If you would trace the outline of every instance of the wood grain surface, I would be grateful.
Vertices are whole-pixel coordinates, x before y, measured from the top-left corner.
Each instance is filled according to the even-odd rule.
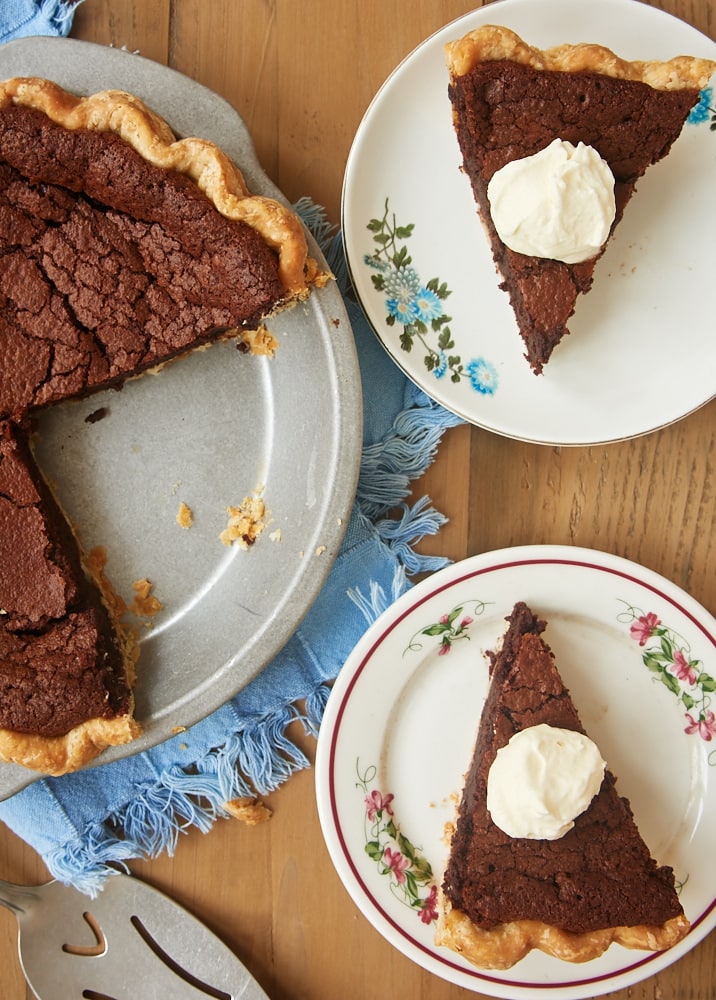
[[[472,0],[151,0],[85,0],[75,15],[72,37],[133,50],[193,77],[227,99],[246,120],[265,170],[291,200],[309,194],[338,223],[343,173],[351,142],[368,104],[391,71],[421,41],[444,24],[480,5]],[[524,444],[464,425],[446,433],[434,465],[414,488],[415,498],[427,493],[450,520],[437,536],[424,541],[422,549],[458,559],[498,547],[529,543],[566,543],[598,548],[638,561],[686,589],[712,613],[716,612],[716,401],[674,425],[633,441],[587,448],[563,448]],[[389,945],[356,909],[332,867],[319,830],[311,769],[296,775],[266,801],[273,811],[271,821],[251,828],[236,820],[220,820],[207,835],[192,831],[180,837],[175,855],[132,865],[133,870],[189,908],[232,947],[274,1000],[372,1000],[382,997],[446,1000],[479,996],[428,974]],[[713,1000],[716,996],[716,935],[712,934],[675,965],[633,987],[609,994],[615,1000]],[[0,877],[23,884],[45,881],[48,873],[33,851],[0,825]],[[6,1000],[29,998],[18,961],[16,924],[10,912],[0,911],[0,997]],[[716,8],[712,0],[659,0],[653,4],[682,18],[716,39]],[[704,858],[703,873],[713,880],[713,858]],[[296,732],[312,760],[314,743]]]

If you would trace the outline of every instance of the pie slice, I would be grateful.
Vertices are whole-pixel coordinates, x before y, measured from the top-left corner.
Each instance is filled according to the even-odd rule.
[[[97,586],[85,575],[77,542],[36,467],[24,437],[11,422],[0,422],[0,643],[0,757],[51,774],[60,774],[86,763],[107,746],[130,742],[142,729],[132,717],[135,647],[131,636],[114,622]]]
[[[272,353],[276,343],[264,324],[269,316],[298,302],[329,278],[309,255],[304,227],[292,211],[273,199],[250,194],[235,164],[213,143],[193,138],[176,139],[168,125],[133,95],[113,90],[78,98],[49,80],[17,77],[0,84],[0,758],[55,775],[77,769],[107,746],[130,742],[142,729],[132,717],[136,646],[117,618],[107,582],[92,569],[34,461],[30,445],[31,420],[38,409],[114,386],[214,340],[233,335],[244,352]]]
[[[547,624],[537,618],[524,603],[517,603],[508,619],[509,625],[499,652],[490,654],[491,678],[471,764],[465,783],[439,900],[440,912],[436,940],[482,968],[509,968],[534,948],[569,962],[582,962],[599,956],[613,941],[630,948],[662,950],[673,945],[690,929],[675,889],[673,869],[656,864],[637,829],[628,801],[616,792],[614,776],[607,770],[596,796],[561,838],[552,840],[511,837],[496,825],[487,807],[487,780],[495,755],[518,732],[541,724],[585,734],[576,711],[556,668],[552,652],[540,636]]]
[[[596,44],[563,45],[546,51],[530,46],[508,28],[487,24],[446,46],[453,120],[466,173],[491,244],[494,260],[503,280],[500,287],[508,293],[526,350],[525,356],[535,374],[540,374],[557,344],[568,333],[567,322],[574,312],[577,296],[590,291],[594,269],[607,241],[591,258],[574,263],[514,251],[500,238],[493,220],[487,189],[493,175],[507,164],[541,152],[555,140],[594,148],[613,172],[616,210],[611,233],[646,169],[666,156],[716,67],[712,61],[682,56],[666,62],[629,62]]]
[[[0,85],[0,416],[21,420],[29,409],[113,385],[217,338],[237,333],[249,348],[271,350],[271,339],[263,323],[268,316],[307,296],[313,286],[328,280],[309,256],[303,226],[295,214],[275,200],[249,194],[240,171],[216,145],[197,138],[175,139],[168,126],[136,97],[112,90],[79,99],[47,80],[15,78]]]

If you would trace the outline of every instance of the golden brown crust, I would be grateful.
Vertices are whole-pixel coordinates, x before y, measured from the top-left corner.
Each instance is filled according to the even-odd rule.
[[[448,67],[453,77],[463,76],[481,62],[505,59],[527,65],[539,70],[570,72],[591,72],[617,78],[642,82],[658,90],[703,89],[716,70],[716,63],[705,59],[687,56],[678,56],[667,61],[626,61],[607,48],[593,43],[567,44],[544,50],[529,45],[511,29],[496,25],[485,25],[468,33],[460,39],[446,44],[446,54]]]
[[[223,807],[228,814],[249,826],[254,826],[269,821],[273,812],[257,797],[240,797],[224,802]]]
[[[247,548],[252,545],[262,533],[265,527],[266,507],[258,489],[255,494],[246,496],[238,506],[228,506],[227,511],[229,516],[226,527],[219,536],[222,543],[227,546],[237,543],[240,548]]]
[[[6,763],[15,763],[46,775],[57,776],[74,771],[90,762],[107,747],[127,744],[142,734],[142,726],[129,714],[108,719],[96,718],[82,723],[63,736],[51,737],[20,733],[0,728],[0,760]]]
[[[659,951],[672,947],[686,935],[690,926],[688,919],[682,914],[658,926],[615,927],[581,934],[573,934],[542,922],[527,920],[504,923],[488,930],[477,927],[464,912],[453,909],[441,891],[438,897],[439,916],[435,937],[436,944],[448,947],[477,966],[487,969],[508,969],[535,949],[565,961],[580,963],[599,957],[613,942],[628,948]]]
[[[126,603],[113,589],[104,571],[107,559],[106,551],[101,547],[96,547],[89,552],[83,561],[84,568],[96,585],[113,623],[114,632],[121,651],[125,682],[130,692],[130,700],[125,714],[108,718],[93,718],[81,723],[64,735],[53,737],[31,734],[0,728],[0,761],[24,766],[45,775],[57,776],[77,770],[90,762],[108,747],[127,744],[142,735],[143,727],[133,716],[135,699],[131,693],[136,681],[136,665],[140,650],[135,633],[119,619],[127,610]]]
[[[313,284],[321,284],[326,278],[308,252],[306,237],[300,221],[294,213],[274,199],[251,194],[239,169],[221,149],[207,140],[192,137],[177,140],[167,123],[134,95],[118,90],[107,90],[84,98],[70,94],[54,82],[34,77],[16,77],[0,83],[0,108],[11,103],[40,110],[56,123],[71,130],[80,128],[113,132],[129,144],[146,160],[155,166],[181,173],[189,177],[225,217],[246,223],[260,233],[265,242],[279,255],[279,275],[289,298],[306,298]]]
[[[130,692],[130,699],[126,714],[107,718],[93,718],[79,724],[64,735],[53,737],[31,734],[0,728],[0,761],[24,766],[45,775],[56,776],[75,771],[87,764],[108,747],[127,744],[142,735],[143,727],[134,717],[134,699]],[[134,633],[117,620],[113,613],[115,631],[122,653],[126,684],[131,692],[136,680],[136,666],[139,650]],[[112,592],[104,573],[95,578],[105,601]]]

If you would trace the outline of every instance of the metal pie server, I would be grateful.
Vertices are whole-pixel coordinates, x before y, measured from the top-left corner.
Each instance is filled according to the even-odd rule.
[[[27,982],[39,1000],[201,1000],[269,1000],[266,993],[232,952],[202,923],[167,896],[133,876],[118,873],[109,877],[95,900],[55,880],[39,886],[19,886],[0,880],[0,902],[14,913],[19,923],[19,956]]]

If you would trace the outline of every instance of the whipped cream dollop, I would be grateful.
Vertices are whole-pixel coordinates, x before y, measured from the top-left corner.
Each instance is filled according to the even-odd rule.
[[[556,138],[551,144],[537,153],[508,163],[494,174],[488,185],[487,191],[493,222],[500,238],[510,249],[523,254],[558,260],[571,264],[581,262],[595,256],[607,239],[615,216],[614,177],[610,168],[593,147],[580,143],[576,145]]]
[[[581,733],[541,724],[519,731],[497,753],[488,775],[487,792],[487,807],[495,824],[511,837],[553,840],[560,839],[574,824],[574,819],[584,811],[600,788],[606,766],[596,745]]]

